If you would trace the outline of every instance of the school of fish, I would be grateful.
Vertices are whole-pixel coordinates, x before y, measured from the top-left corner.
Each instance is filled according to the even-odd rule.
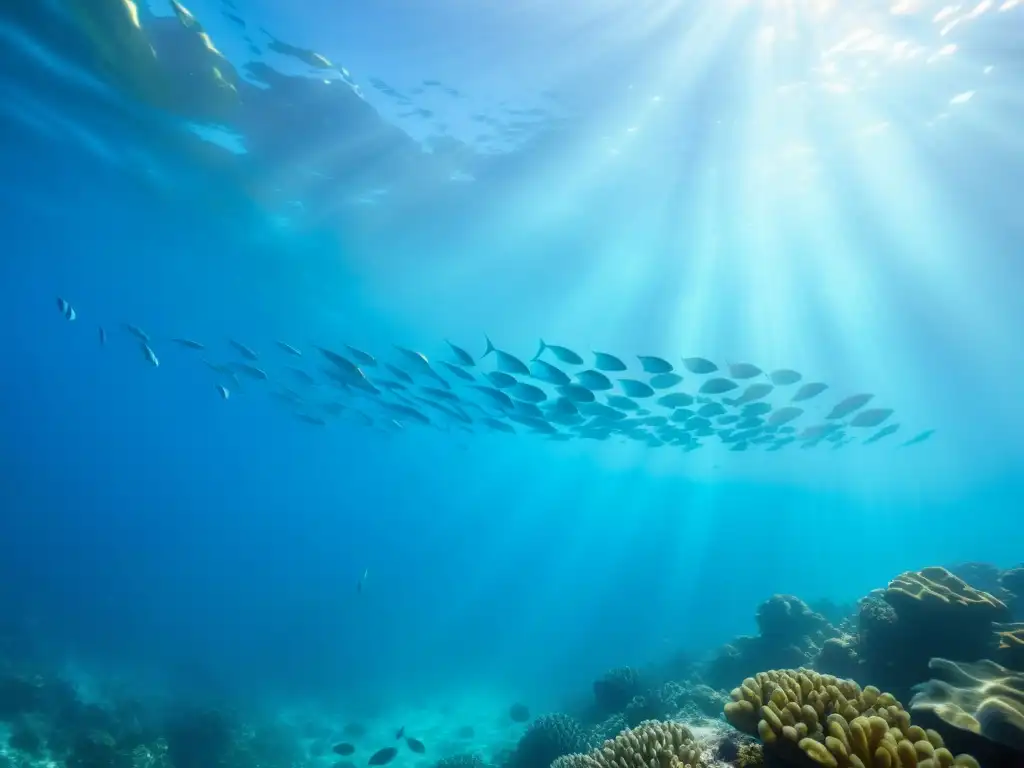
[[[212,389],[223,399],[259,387],[305,424],[325,428],[331,421],[394,432],[420,426],[452,431],[541,435],[551,441],[629,439],[653,448],[676,448],[688,452],[718,444],[731,451],[831,448],[877,444],[901,430],[893,409],[876,405],[872,393],[855,393],[835,401],[828,398],[829,384],[805,380],[800,372],[789,369],[765,370],[749,362],[717,363],[703,357],[683,357],[678,360],[638,354],[632,369],[622,357],[605,352],[592,352],[590,364],[575,350],[542,341],[529,361],[497,347],[485,336],[486,347],[479,358],[449,340],[442,360],[432,360],[419,351],[396,345],[386,361],[348,344],[303,349],[278,339],[259,351],[233,338],[224,343],[215,360],[204,342],[181,337],[164,341],[191,354],[210,371]],[[151,338],[141,327],[125,323],[121,330],[138,349],[141,360],[153,367],[161,366]],[[929,440],[936,430],[927,428],[896,444],[909,447]],[[58,297],[57,307],[67,321],[76,321],[79,315],[68,301]],[[99,345],[108,344],[107,330],[98,330]]]

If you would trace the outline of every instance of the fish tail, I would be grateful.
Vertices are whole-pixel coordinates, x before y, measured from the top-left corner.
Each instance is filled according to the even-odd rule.
[[[485,333],[486,347],[485,351],[481,357],[485,357],[492,352],[497,351],[493,344],[490,338]]]
[[[536,361],[542,356],[543,352],[547,349],[547,345],[543,339],[540,339],[539,343],[539,347],[537,352],[530,362]]]

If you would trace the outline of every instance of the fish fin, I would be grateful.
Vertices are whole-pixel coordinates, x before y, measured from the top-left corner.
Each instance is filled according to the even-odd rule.
[[[543,352],[547,349],[547,345],[543,339],[540,339],[539,343],[539,347],[537,352],[533,358],[531,358],[531,362],[536,361],[542,356]]]
[[[485,351],[481,357],[485,357],[492,352],[497,351],[493,344],[490,338],[485,333],[486,347]]]

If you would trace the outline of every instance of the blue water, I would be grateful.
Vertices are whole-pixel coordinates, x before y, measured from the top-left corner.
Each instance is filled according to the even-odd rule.
[[[222,109],[193,59],[195,43],[163,3],[142,14],[167,79],[132,86],[120,3],[92,4],[96,18],[121,18],[119,31],[86,33],[89,3],[14,4],[0,16],[3,198],[0,558],[2,616],[26,657],[200,701],[285,707],[314,702],[363,718],[471,690],[553,711],[611,667],[703,654],[753,628],[755,606],[776,592],[849,604],[907,569],[977,560],[1008,568],[1024,557],[1021,265],[1020,41],[1006,30],[1023,22],[1019,6],[981,14],[942,35],[931,5],[905,18],[867,1],[817,17],[811,3],[793,3],[792,15],[738,2],[699,12],[682,3],[522,5],[380,2],[239,5],[261,53],[257,58],[217,2],[188,6],[220,50],[247,105]],[[222,359],[232,337],[283,363],[273,344],[355,346],[392,360],[396,343],[443,358],[447,338],[480,356],[486,335],[528,360],[540,337],[582,351],[705,357],[800,370],[844,394],[871,391],[899,412],[901,441],[926,428],[937,432],[920,446],[731,453],[716,445],[690,454],[636,444],[416,429],[392,434],[333,421],[322,429],[298,421],[250,380],[224,402],[198,355],[166,341],[178,335],[202,341]],[[279,39],[326,56],[337,68],[322,72],[266,49],[261,25]],[[249,58],[295,80],[267,87],[244,84]],[[146,328],[162,364],[148,367],[123,322]],[[832,49],[860,27],[880,36],[843,59]],[[503,114],[497,137],[481,140],[479,114]],[[843,73],[833,94],[820,82],[831,61]],[[69,324],[55,306],[58,295],[73,303],[78,318]],[[921,52],[903,61],[892,46],[902,38]],[[373,78],[416,97],[399,104]],[[198,137],[187,124],[199,125],[233,151]]]

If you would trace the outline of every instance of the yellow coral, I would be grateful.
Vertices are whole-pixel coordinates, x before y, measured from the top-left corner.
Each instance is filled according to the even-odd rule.
[[[605,741],[601,747],[588,753],[563,756],[554,761],[551,768],[700,768],[702,764],[701,750],[694,740],[692,732],[683,724],[674,722],[646,721],[635,728],[622,731],[613,739]]]
[[[922,603],[930,601],[963,606],[971,606],[977,609],[1001,613],[1008,613],[1008,608],[1004,603],[988,593],[975,589],[953,574],[941,567],[929,567],[917,572],[911,571],[905,572],[889,583],[886,593],[886,600],[891,603],[900,598],[916,600]]]
[[[759,736],[766,748],[790,763],[838,768],[977,768],[977,762],[968,755],[953,756],[945,747],[938,733],[912,725],[910,715],[894,697],[871,686],[861,689],[855,682],[805,669],[767,671],[747,679],[731,693],[732,701],[725,705],[726,719],[739,730]]]

